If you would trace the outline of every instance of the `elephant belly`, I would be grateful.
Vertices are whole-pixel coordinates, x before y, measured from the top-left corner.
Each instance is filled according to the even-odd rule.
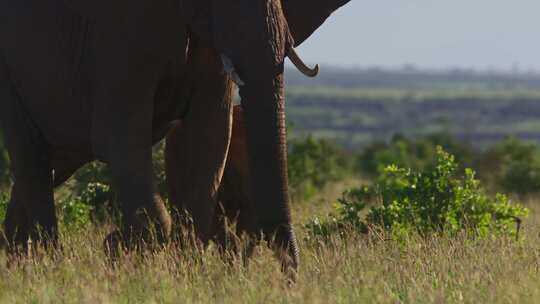
[[[82,16],[65,5],[65,0],[5,0],[0,5],[0,53],[8,66],[10,77],[30,117],[40,130],[49,144],[55,148],[72,151],[91,150],[97,136],[108,133],[111,122],[104,118],[117,119],[122,115],[100,112],[110,108],[107,104],[98,108],[96,93],[99,88],[117,89],[104,79],[109,79],[108,67],[103,62],[116,63],[107,58],[111,43],[118,46],[112,54],[120,53],[137,70],[119,81],[130,83],[134,90],[147,86],[150,90],[157,85],[156,104],[148,106],[149,110],[157,109],[153,120],[156,137],[164,137],[164,131],[172,117],[180,84],[179,80],[185,67],[185,56],[187,45],[187,33],[179,14],[176,1],[167,1],[162,5],[154,3],[141,19],[137,19],[138,14],[134,13],[121,24],[116,24],[115,20],[96,20]],[[122,102],[133,111],[137,101],[119,100],[118,106],[112,108],[122,109]],[[169,82],[159,87],[160,73],[169,74],[164,76]],[[171,63],[166,72],[161,71],[167,63]],[[100,117],[99,125],[95,124],[94,117]],[[140,73],[156,75],[146,77]],[[133,23],[139,27],[134,32]],[[137,67],[148,67],[141,70]]]
[[[92,26],[90,21],[71,13],[58,1],[24,0],[10,0],[19,3],[11,5],[2,36],[4,43],[1,50],[9,70],[10,78],[19,96],[31,119],[35,123],[51,146],[73,149],[79,149],[89,145],[92,107],[90,101],[92,81],[91,68],[91,50],[90,45]]]

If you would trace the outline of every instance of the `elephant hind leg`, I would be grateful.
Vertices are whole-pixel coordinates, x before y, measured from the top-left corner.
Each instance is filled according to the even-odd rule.
[[[27,242],[30,238],[35,242],[42,242],[46,245],[57,241],[57,224],[54,204],[52,172],[49,155],[49,148],[42,135],[26,111],[14,87],[9,81],[7,69],[0,58],[0,120],[4,133],[6,146],[11,160],[11,171],[14,181],[11,198],[6,215],[5,228],[5,235],[9,248],[13,250],[27,246]]]

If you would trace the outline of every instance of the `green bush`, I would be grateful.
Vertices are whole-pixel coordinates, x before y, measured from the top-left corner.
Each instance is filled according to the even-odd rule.
[[[349,165],[345,156],[334,144],[322,139],[318,140],[310,136],[302,140],[295,140],[291,141],[288,157],[288,167],[289,183],[293,200],[298,200],[307,199],[311,197],[322,188],[329,183],[343,178],[349,171]]]
[[[432,168],[436,165],[437,155],[437,146],[441,146],[447,151],[455,155],[459,163],[463,165],[470,165],[472,158],[472,151],[465,145],[458,142],[448,134],[443,133],[439,134],[435,134],[414,140],[398,135],[394,136],[389,144],[378,142],[367,147],[361,152],[356,161],[356,168],[362,173],[371,176],[377,176],[383,172],[387,166],[394,165],[403,168],[410,168],[416,170],[427,170]]]
[[[4,142],[2,133],[0,131],[0,190],[9,184],[9,173],[8,168],[9,170],[8,154],[6,149],[4,145]]]
[[[4,222],[7,210],[7,207],[9,202],[9,198],[6,194],[2,193],[0,193],[0,223],[2,223]]]
[[[68,231],[76,230],[86,228],[91,222],[91,213],[94,209],[94,206],[89,205],[84,202],[77,199],[71,199],[69,200],[63,200],[57,203],[57,209],[58,215],[61,225],[61,227]]]
[[[117,197],[110,175],[108,168],[105,164],[98,162],[93,162],[88,164],[76,172],[73,178],[74,182],[70,185],[71,199],[81,200],[86,204],[93,207],[92,216],[94,220],[102,221],[112,214],[116,214],[118,207]],[[164,143],[160,143],[154,148],[153,159],[153,167],[154,175],[157,180],[157,190],[163,198],[167,197],[165,174]]]
[[[504,141],[494,146],[484,153],[477,164],[481,178],[489,182],[496,188],[502,189],[506,192],[522,195],[535,194],[540,192],[540,151],[536,144],[528,143],[513,138],[509,138]]]
[[[94,202],[103,200],[103,196],[109,191],[108,186],[100,184],[90,184],[87,190],[83,191],[82,195],[76,196],[72,196],[62,199],[57,202],[56,209],[61,227],[67,230],[72,230],[85,228],[92,222],[97,220],[94,216],[97,209]],[[0,193],[0,223],[4,223],[9,200],[9,196],[5,193]],[[102,219],[109,215],[102,213]]]
[[[153,149],[153,169],[156,180],[157,191],[159,192],[163,199],[168,198],[167,185],[166,181],[165,166],[165,141],[161,141],[160,143],[156,145]]]
[[[460,176],[453,156],[445,152],[439,147],[437,151],[436,166],[432,169],[421,172],[400,168],[393,165],[386,168],[376,181],[374,186],[346,192],[338,202],[337,214],[324,221],[314,219],[306,226],[312,235],[326,236],[337,231],[342,231],[343,227],[349,227],[358,231],[365,231],[370,227],[387,230],[397,237],[403,237],[413,233],[424,235],[439,233],[453,234],[464,231],[482,237],[492,234],[517,234],[516,223],[520,216],[528,215],[528,210],[518,205],[511,204],[507,197],[501,194],[491,197],[485,194],[472,169],[466,169],[464,175]],[[376,200],[378,205],[365,210],[366,206]],[[362,217],[363,212],[367,211],[366,216]]]
[[[72,195],[59,201],[57,204],[57,210],[61,223],[68,229],[79,229],[87,227],[91,222],[101,224],[112,218],[113,209],[111,205],[111,193],[108,185],[99,183],[89,183],[86,188],[78,195]]]

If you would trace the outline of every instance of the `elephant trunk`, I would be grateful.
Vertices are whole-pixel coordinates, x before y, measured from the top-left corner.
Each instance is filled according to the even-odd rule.
[[[287,161],[287,147],[285,113],[284,86],[283,72],[281,71],[273,80],[265,84],[252,87],[248,85],[241,88],[240,93],[242,98],[247,129],[247,137],[249,157],[249,164],[252,178],[251,182],[252,196],[258,216],[256,226],[259,231],[253,231],[258,234],[262,232],[267,239],[271,240],[286,265],[296,268],[298,264],[298,249],[291,223],[288,188]]]
[[[287,154],[284,89],[284,61],[293,42],[283,11],[280,0],[238,0],[236,1],[215,1],[213,8],[215,12],[214,28],[219,31],[213,36],[221,54],[224,70],[239,86],[247,132],[247,145],[251,178],[248,182],[250,190],[250,197],[255,212],[246,225],[249,232],[259,237],[262,233],[266,239],[270,241],[286,265],[296,267],[298,263],[298,253],[295,236],[292,230],[289,206],[287,168]]]

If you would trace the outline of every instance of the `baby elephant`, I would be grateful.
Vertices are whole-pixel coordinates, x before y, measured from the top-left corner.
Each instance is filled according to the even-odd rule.
[[[188,187],[190,177],[181,174],[186,166],[194,166],[190,162],[204,161],[204,151],[197,151],[195,155],[186,155],[185,148],[190,142],[182,133],[183,126],[179,123],[170,131],[167,137],[166,158],[166,164],[167,182],[172,206],[183,206],[190,214],[196,234],[204,244],[211,240],[224,248],[227,242],[227,227],[229,223],[236,223],[236,235],[240,235],[247,230],[252,213],[247,191],[250,181],[249,177],[248,156],[246,137],[246,131],[241,106],[234,106],[232,132],[228,155],[224,167],[221,182],[216,181],[214,192],[214,205],[209,205],[198,203],[190,205],[185,203],[185,197],[190,195],[190,192],[198,190]],[[206,220],[210,216],[210,221]]]

